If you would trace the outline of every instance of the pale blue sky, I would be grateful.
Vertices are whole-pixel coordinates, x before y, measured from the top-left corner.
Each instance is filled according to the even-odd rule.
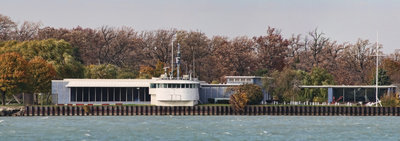
[[[4,15],[10,16],[13,20],[21,22],[25,20],[34,21],[41,21],[45,26],[62,27],[70,28],[78,26],[86,27],[97,28],[103,25],[116,26],[129,26],[135,28],[137,31],[174,28],[188,30],[197,30],[205,33],[209,36],[220,35],[231,37],[246,35],[250,37],[264,35],[268,26],[281,29],[282,33],[287,37],[293,34],[305,34],[317,27],[329,37],[340,42],[355,42],[358,38],[369,39],[374,43],[376,40],[376,32],[379,31],[379,40],[384,46],[384,53],[391,53],[396,49],[400,49],[399,41],[400,33],[400,1],[392,0],[263,0],[147,0],[140,1],[126,0],[63,0],[2,0],[0,4],[0,13]]]

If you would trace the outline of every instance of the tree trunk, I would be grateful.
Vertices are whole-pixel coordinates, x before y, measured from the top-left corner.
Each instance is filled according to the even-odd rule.
[[[5,91],[1,91],[2,93],[2,105],[5,105],[6,101],[5,103],[6,98]]]

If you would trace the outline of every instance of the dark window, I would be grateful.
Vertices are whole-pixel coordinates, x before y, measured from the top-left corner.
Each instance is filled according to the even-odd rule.
[[[93,86],[91,89],[90,87],[90,92],[89,101],[95,101],[96,93],[95,94],[95,89]]]
[[[95,88],[96,98],[96,99],[97,102],[101,101],[102,96],[101,93],[101,88]]]
[[[89,96],[89,88],[85,87],[82,89],[84,89],[83,96],[83,100],[84,102],[88,102]]]
[[[77,102],[82,102],[83,101],[82,96],[82,89],[83,88],[79,87],[77,89]]]
[[[134,101],[139,101],[139,97],[140,89],[135,87],[133,90],[134,92]]]
[[[103,102],[108,101],[108,92],[107,88],[101,88],[102,98],[102,100]]]
[[[141,87],[139,93],[140,91],[139,96],[140,101],[145,101],[145,95],[143,87],[142,89]]]
[[[145,95],[146,99],[144,100],[149,101],[150,101],[151,97],[150,99],[149,90],[148,88],[145,88]]]
[[[71,102],[75,102],[76,100],[76,88],[74,87],[73,86],[70,90],[70,96]]]
[[[172,88],[172,84],[168,84],[168,88]]]
[[[150,88],[156,88],[156,84],[152,84],[154,83],[150,84]]]
[[[133,90],[132,92],[133,88],[127,88],[127,101],[132,101],[133,97]]]
[[[108,101],[114,101],[114,88],[110,88],[112,87],[108,88]]]
[[[189,87],[190,84],[185,84],[186,86],[186,88],[190,88],[190,85]]]
[[[126,89],[128,88],[121,88],[121,101],[126,101],[127,96],[127,92]]]
[[[181,88],[181,84],[176,84],[177,86],[177,88]]]
[[[115,101],[121,101],[121,88],[115,88]]]

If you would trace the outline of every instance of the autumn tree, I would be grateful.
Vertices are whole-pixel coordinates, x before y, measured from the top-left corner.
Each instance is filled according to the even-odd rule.
[[[326,34],[322,32],[319,32],[316,28],[314,31],[310,32],[309,33],[309,37],[310,35],[311,39],[309,43],[309,47],[312,59],[311,58],[312,63],[312,67],[318,67],[320,62],[321,52],[322,52],[324,47],[328,44],[330,39],[324,36]]]
[[[335,69],[341,72],[342,73],[337,75],[337,77],[340,77],[340,81],[338,81],[342,84],[367,84],[369,83],[368,78],[368,74],[370,74],[370,71],[374,64],[373,65],[374,60],[373,55],[374,54],[372,48],[371,43],[367,40],[358,39],[358,40],[355,44],[351,44],[346,47],[340,57],[341,67],[340,69]]]
[[[43,95],[49,104],[49,100],[51,93],[50,94],[51,88],[51,80],[53,80],[56,76],[56,72],[51,64],[50,64],[40,57],[35,57],[29,61],[27,66],[29,71],[29,90],[35,94],[39,93],[43,93]]]
[[[274,28],[268,27],[267,34],[266,36],[261,36],[257,38],[254,38],[256,43],[257,53],[257,62],[258,62],[257,66],[261,69],[266,68],[270,70],[282,70],[285,66],[286,62],[285,61],[286,54],[288,49],[289,41],[283,38],[279,31],[278,30]]]
[[[214,50],[213,54],[216,58],[216,60],[218,63],[219,68],[215,68],[222,71],[223,69],[224,74],[222,75],[250,75],[255,69],[256,65],[255,64],[256,60],[255,62],[256,57],[254,53],[254,42],[252,39],[242,36],[244,37],[238,37],[231,40],[233,41],[228,42],[224,42]]]
[[[20,26],[16,27],[15,32],[14,39],[20,41],[32,40],[33,39],[37,36],[39,30],[42,24],[38,22],[38,23],[33,22],[25,21]]]
[[[26,84],[28,80],[27,64],[26,60],[22,58],[20,54],[12,52],[13,53],[4,53],[0,55],[0,89],[2,96],[2,104],[5,105],[6,101],[6,94],[12,94],[22,90],[20,89],[26,87]]]
[[[49,39],[47,40],[42,40],[38,41],[36,40],[20,42],[13,41],[9,41],[0,46],[0,53],[11,52],[17,52],[21,54],[26,60],[30,60],[37,56],[39,56],[43,59],[52,64],[55,69],[57,73],[56,79],[69,78],[83,78],[84,69],[81,63],[76,60],[73,55],[74,48],[68,43],[63,40],[59,40]]]
[[[161,61],[161,62],[166,64],[170,63],[171,59],[171,55],[172,43],[176,34],[177,31],[174,29],[170,29],[172,30],[162,30],[150,31],[144,32],[140,34],[140,38],[142,41],[140,45],[140,47],[143,52],[144,56],[147,60],[149,62],[144,62],[148,65],[154,65],[157,61]],[[175,45],[175,52],[176,50],[176,43]]]
[[[396,84],[400,84],[400,60],[397,60],[396,62],[395,58],[385,58],[382,62],[382,68],[385,70],[387,70],[387,74],[390,78],[391,82],[392,82]]]
[[[96,79],[113,79],[117,78],[117,74],[119,70],[119,69],[117,66],[109,64],[101,64],[99,65],[90,65],[86,67],[85,72],[85,78]]]
[[[142,79],[149,79],[149,78],[153,77],[154,72],[154,68],[153,68],[150,66],[141,66],[140,69],[139,74],[139,78]]]
[[[228,90],[233,91],[235,95],[236,94],[244,94],[246,95],[247,103],[245,104],[253,105],[260,104],[263,98],[263,94],[261,89],[262,88],[257,85],[253,84],[245,84],[238,86],[229,88]]]

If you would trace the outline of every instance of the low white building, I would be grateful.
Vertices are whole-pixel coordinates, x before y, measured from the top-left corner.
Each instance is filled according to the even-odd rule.
[[[227,76],[227,84],[210,84],[194,80],[171,80],[164,77],[164,79],[157,78],[149,79],[75,79],[53,80],[52,83],[52,92],[53,102],[56,104],[94,104],[98,105],[105,104],[150,104],[160,106],[193,106],[199,104],[209,103],[210,99],[212,100],[218,98],[228,99],[233,92],[227,91],[228,88],[244,84],[261,84],[261,77],[249,76]],[[269,97],[265,93],[263,102]]]

